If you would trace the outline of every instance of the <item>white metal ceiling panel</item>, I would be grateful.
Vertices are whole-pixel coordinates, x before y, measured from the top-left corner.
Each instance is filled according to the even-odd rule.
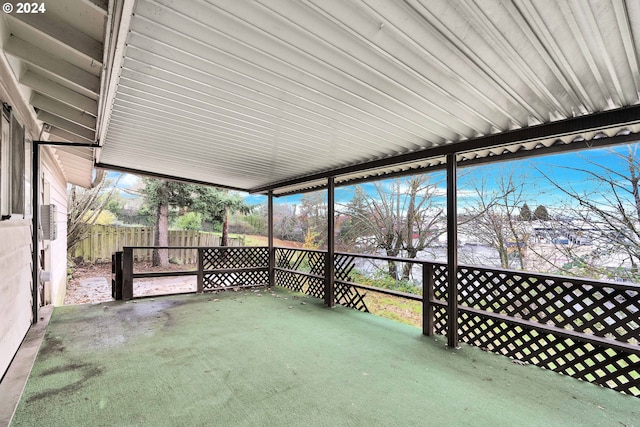
[[[98,161],[102,164],[245,189],[261,188],[280,182],[399,155],[460,143],[474,138],[639,104],[640,2],[619,0],[500,1],[496,0],[267,0],[245,1],[203,0],[137,0],[134,5],[117,84],[101,119],[107,128]],[[548,141],[530,141],[501,148],[486,148],[464,153],[462,160],[533,150],[559,143],[556,138]],[[438,154],[434,159],[346,175],[343,182],[367,175],[373,176],[440,165],[443,158]],[[294,191],[322,184],[296,184],[280,191]]]

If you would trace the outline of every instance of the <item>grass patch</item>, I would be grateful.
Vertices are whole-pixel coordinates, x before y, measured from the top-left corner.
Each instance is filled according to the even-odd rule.
[[[422,326],[422,303],[420,302],[370,291],[367,291],[364,299],[368,309],[372,314],[421,328]]]

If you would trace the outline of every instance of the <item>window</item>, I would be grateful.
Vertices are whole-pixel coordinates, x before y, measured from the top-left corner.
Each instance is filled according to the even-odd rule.
[[[24,216],[25,212],[25,181],[24,177],[25,167],[25,157],[24,128],[18,122],[14,115],[12,116],[11,125],[11,213]]]
[[[0,212],[2,216],[2,219],[8,219],[10,216],[10,200],[11,196],[10,191],[11,190],[10,181],[11,177],[10,172],[10,157],[11,153],[10,136],[10,121],[9,123],[10,112],[9,108],[4,103],[2,110],[0,125]]]
[[[3,220],[13,217],[23,218],[31,213],[30,201],[31,181],[30,173],[31,151],[31,143],[25,145],[25,129],[11,113],[11,109],[7,104],[3,104],[0,122],[0,211]]]

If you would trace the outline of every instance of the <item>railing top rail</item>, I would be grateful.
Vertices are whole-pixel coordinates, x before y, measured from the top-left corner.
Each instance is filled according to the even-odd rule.
[[[336,251],[334,255],[352,256],[361,258],[365,258],[382,260],[413,263],[420,264],[439,264],[446,265],[446,263],[441,263],[428,260],[415,259],[398,257],[392,257],[383,255],[367,254],[359,254],[346,252],[342,252]],[[287,247],[283,247],[279,246],[275,249],[285,249],[301,251],[305,252],[326,253],[326,250],[318,249],[299,248]]]
[[[264,249],[268,249],[268,246],[123,246],[123,249],[172,249],[176,250],[181,249],[228,249],[249,248]]]
[[[394,257],[382,255],[368,254],[358,254],[346,252],[335,252],[336,255],[351,256],[362,258],[382,260],[389,261],[393,261],[410,263],[419,264],[437,264],[446,265],[446,263],[442,263],[431,260],[426,260],[415,258]]]
[[[280,249],[293,250],[305,252],[325,253],[328,251],[324,249],[315,249],[303,248],[291,247],[279,246],[275,246],[274,249]]]
[[[459,265],[459,268],[471,269],[496,273],[502,273],[514,276],[524,276],[534,278],[543,281],[550,279],[557,282],[579,282],[580,285],[584,285],[598,287],[605,287],[623,290],[631,290],[640,292],[640,284],[625,282],[617,282],[609,280],[598,280],[573,276],[565,276],[533,272],[522,270],[513,270],[490,267],[484,267],[468,265]]]
[[[546,281],[550,280],[561,283],[566,282],[579,282],[580,285],[584,285],[598,287],[607,287],[622,290],[630,290],[640,292],[640,284],[624,282],[616,282],[609,280],[597,280],[579,277],[558,275],[533,272],[521,270],[512,270],[500,268],[469,265],[460,264],[458,268],[467,269],[471,269],[514,276],[524,276],[536,279],[542,281]],[[408,258],[371,254],[361,254],[346,252],[335,252],[336,255],[349,256],[386,261],[392,261],[410,263],[425,265],[429,264],[434,265],[446,266],[446,263],[430,260]],[[239,247],[225,246],[124,246],[123,249],[166,249],[170,250],[189,249],[228,249],[245,248],[268,249],[268,246],[243,246]],[[326,253],[326,250],[302,248],[284,247],[279,246],[274,249],[287,249],[305,252]]]
[[[509,275],[517,275],[535,278],[542,281],[551,279],[556,282],[580,282],[580,285],[584,285],[598,287],[607,287],[622,290],[630,290],[640,292],[640,284],[625,282],[617,282],[609,280],[598,280],[573,276],[566,276],[534,272],[522,270],[514,270],[492,267],[488,267],[460,264],[459,268],[480,270],[495,273],[503,273]],[[359,254],[347,252],[335,252],[336,255],[350,256],[387,261],[393,261],[411,263],[424,265],[427,264],[443,266],[448,264],[438,261],[397,257],[392,257],[383,255],[369,254]],[[278,249],[290,249],[313,252],[318,252],[327,253],[323,250],[316,250],[297,248],[284,248],[278,247]]]

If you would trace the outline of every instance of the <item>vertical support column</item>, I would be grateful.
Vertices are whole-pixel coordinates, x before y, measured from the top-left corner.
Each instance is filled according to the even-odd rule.
[[[203,293],[204,287],[204,251],[205,249],[201,247],[197,249],[198,258],[198,262],[197,266],[198,270],[197,277],[197,293],[199,294]]]
[[[40,253],[38,236],[39,230],[39,222],[40,208],[39,201],[40,183],[39,179],[40,173],[40,145],[38,141],[33,141],[32,144],[32,230],[32,324],[38,323],[38,298],[39,276],[39,251]]]
[[[269,264],[269,268],[268,272],[269,278],[269,287],[275,286],[275,259],[274,236],[274,219],[273,192],[271,189],[268,193],[268,242]]]
[[[131,300],[133,297],[133,247],[123,247],[123,271],[122,300]]]
[[[334,205],[335,193],[335,182],[333,177],[329,177],[327,184],[327,249],[325,263],[325,304],[330,307],[334,307],[335,303],[334,293],[335,289],[334,264],[335,248],[335,222],[334,213],[335,209]]]
[[[123,252],[117,251],[113,256],[113,261],[112,272],[115,276],[113,286],[112,297],[116,300],[122,300],[123,278],[122,259],[123,261]]]
[[[433,264],[429,263],[422,263],[422,274],[423,296],[423,335],[432,336],[434,332],[434,318],[432,302],[434,298],[434,287],[433,268]]]
[[[459,338],[458,335],[458,293],[457,284],[458,280],[457,275],[458,266],[457,225],[457,185],[456,174],[457,174],[456,153],[448,154],[446,158],[447,164],[447,267],[448,296],[447,323],[448,346],[454,348],[458,347]]]

